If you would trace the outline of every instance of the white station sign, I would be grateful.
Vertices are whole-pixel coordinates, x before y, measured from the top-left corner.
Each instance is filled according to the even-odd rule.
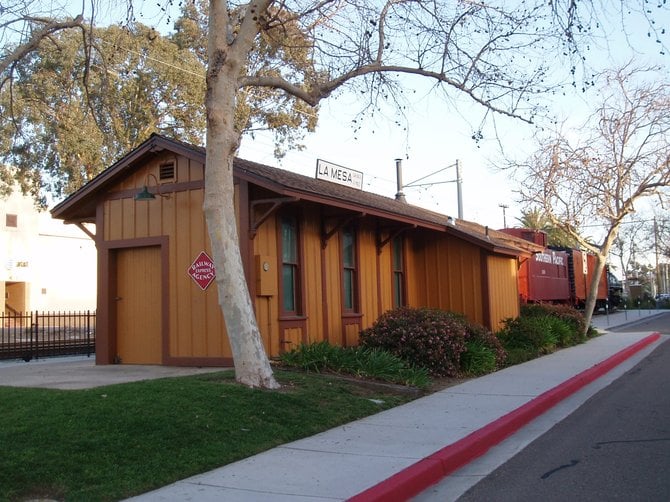
[[[363,187],[363,173],[358,171],[347,168],[319,159],[317,160],[316,178],[361,190]]]

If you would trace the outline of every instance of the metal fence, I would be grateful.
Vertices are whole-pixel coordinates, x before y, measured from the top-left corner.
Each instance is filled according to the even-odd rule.
[[[28,361],[34,358],[69,355],[85,355],[89,356],[95,352],[95,334],[96,312],[48,312],[0,313],[0,359],[22,359]]]

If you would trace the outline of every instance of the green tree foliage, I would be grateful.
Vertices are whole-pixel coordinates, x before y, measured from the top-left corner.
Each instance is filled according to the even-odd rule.
[[[532,208],[522,211],[522,216],[516,219],[523,228],[535,230],[541,230],[547,234],[547,241],[549,246],[568,247],[577,247],[577,242],[573,237],[562,229],[552,224],[547,215],[538,208]]]
[[[35,194],[45,190],[57,196],[71,193],[107,167],[124,152],[132,148],[154,131],[160,131],[192,142],[201,143],[205,128],[205,114],[202,105],[205,91],[204,66],[195,56],[144,25],[135,25],[132,29],[116,26],[92,30],[90,40],[75,31],[61,31],[42,43],[39,49],[16,65],[12,85],[3,87],[0,99],[0,114],[4,122],[3,138],[9,143],[5,161],[15,166],[22,188]]]
[[[13,77],[10,84],[0,87],[0,160],[16,168],[0,176],[0,189],[7,193],[16,179],[24,191],[43,204],[45,192],[57,197],[72,193],[155,131],[195,144],[203,144],[206,127],[205,95],[207,8],[206,2],[186,3],[172,33],[166,37],[149,27],[137,23],[127,26],[116,25],[92,29],[89,33],[73,30],[60,31],[43,40],[39,47],[13,66]],[[315,129],[317,112],[300,101],[270,87],[249,87],[236,109],[235,122],[237,130],[251,134],[260,129],[272,129],[276,140],[276,154],[281,157],[287,148],[299,148],[305,133]],[[250,69],[258,74],[295,71],[310,64],[309,54],[297,28],[271,31],[258,41],[259,48],[249,60]]]
[[[252,86],[241,89],[235,113],[235,127],[237,131],[251,135],[260,130],[272,130],[275,140],[275,157],[282,158],[288,150],[303,149],[301,142],[306,132],[311,132],[316,128],[318,107],[311,107],[301,100],[273,86]],[[311,45],[296,20],[291,20],[288,12],[275,9],[270,9],[276,18],[275,27],[262,32],[255,41],[255,49],[248,54],[246,72],[264,78],[277,78],[296,79],[304,75],[311,75],[314,79],[318,74],[313,67]],[[207,43],[209,4],[208,0],[195,0],[182,5],[182,16],[176,21],[171,39],[181,50],[189,50],[206,68],[207,60]],[[233,9],[233,17],[242,16],[241,8],[237,7]]]

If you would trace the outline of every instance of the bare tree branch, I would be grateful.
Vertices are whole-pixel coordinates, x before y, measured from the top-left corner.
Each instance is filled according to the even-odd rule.
[[[629,65],[603,75],[605,93],[603,101],[582,127],[567,134],[556,130],[549,138],[539,138],[538,150],[524,165],[526,175],[520,191],[522,201],[531,207],[540,207],[553,224],[568,232],[585,248],[596,254],[602,268],[617,237],[622,224],[627,217],[635,212],[638,201],[653,196],[667,198],[670,185],[670,86],[656,68],[636,68]],[[594,242],[583,233],[586,225],[601,224],[598,241]],[[587,301],[587,321],[594,310],[597,291],[595,279]],[[656,80],[648,80],[650,76],[657,76]]]
[[[61,21],[55,21],[47,19],[31,18],[27,18],[26,21],[44,25],[40,29],[33,31],[29,39],[25,42],[19,45],[0,60],[0,74],[4,74],[12,65],[19,61],[38,48],[40,43],[54,33],[66,29],[84,26],[84,20],[82,14],[72,19]]]

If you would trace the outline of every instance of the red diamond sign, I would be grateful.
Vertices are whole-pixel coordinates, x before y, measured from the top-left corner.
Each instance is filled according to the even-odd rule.
[[[207,288],[216,277],[214,262],[203,250],[188,269],[188,273],[192,278],[200,287],[204,292]]]

